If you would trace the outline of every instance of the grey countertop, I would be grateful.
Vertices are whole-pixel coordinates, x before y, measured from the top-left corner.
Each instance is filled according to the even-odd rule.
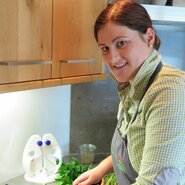
[[[24,175],[21,175],[17,177],[9,180],[9,181],[6,182],[1,184],[0,185],[56,185],[56,183],[55,182],[47,184],[40,184],[26,181],[24,178]]]

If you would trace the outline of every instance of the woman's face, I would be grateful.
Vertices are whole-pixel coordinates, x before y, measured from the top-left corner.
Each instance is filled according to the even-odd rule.
[[[132,81],[134,78],[145,59],[150,55],[153,49],[152,44],[153,46],[155,35],[153,30],[149,28],[146,34],[142,34],[142,35],[138,32],[134,30],[127,28],[129,27],[119,25],[109,22],[103,27],[99,30],[98,35],[98,45],[102,52],[104,62],[108,67],[113,76],[115,77],[118,82],[123,82]]]

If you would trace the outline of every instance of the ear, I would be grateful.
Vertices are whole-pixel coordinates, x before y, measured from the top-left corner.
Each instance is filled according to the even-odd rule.
[[[153,47],[155,40],[155,32],[152,28],[148,28],[146,32],[148,46],[151,47]]]

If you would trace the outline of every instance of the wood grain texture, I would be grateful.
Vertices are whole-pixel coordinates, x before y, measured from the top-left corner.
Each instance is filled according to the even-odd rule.
[[[72,84],[76,84],[81,83],[90,82],[98,80],[106,80],[107,78],[105,74],[100,74],[98,75],[92,75],[76,77],[68,78],[61,78],[55,79],[41,80],[26,82],[15,83],[3,84],[0,85],[0,93],[12,92],[19,91],[34,89],[50,87],[63,85]]]
[[[51,65],[19,65],[18,61],[30,62],[31,61],[46,61],[51,60],[51,54],[52,32],[52,0],[0,0],[0,24],[1,26],[0,33],[0,84],[11,83],[15,82],[38,80],[51,78],[52,69]],[[1,62],[13,62],[18,64],[16,65],[2,65]]]
[[[1,27],[0,32],[0,61],[11,61],[24,60],[22,61],[29,60],[51,60],[51,53],[52,31],[52,0],[0,0],[0,23]]]
[[[94,38],[93,32],[93,28],[95,20],[97,16],[104,7],[106,2],[105,0],[59,0],[54,0],[54,8],[53,31],[53,59],[54,63],[53,68],[53,73],[54,77],[69,77],[82,75],[95,74],[102,73],[102,64],[101,55],[96,42]],[[80,63],[76,64],[60,63],[61,60],[82,60],[85,59],[94,59],[97,61],[93,63]],[[60,67],[60,71],[56,70]]]

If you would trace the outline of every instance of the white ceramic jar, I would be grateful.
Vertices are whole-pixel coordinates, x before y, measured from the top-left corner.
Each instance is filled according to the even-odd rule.
[[[151,3],[151,4],[156,5],[161,5],[165,6],[167,1],[168,0],[152,0]]]

